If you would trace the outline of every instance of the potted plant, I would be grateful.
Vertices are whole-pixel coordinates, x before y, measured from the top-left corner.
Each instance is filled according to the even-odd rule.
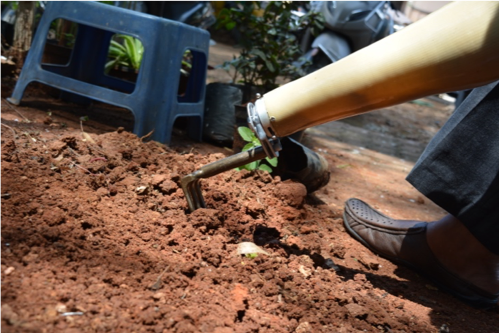
[[[109,60],[105,66],[105,72],[113,76],[122,78],[130,81],[135,82],[141,63],[144,50],[142,43],[137,39],[131,36],[119,34],[114,35],[109,48],[108,55]]]
[[[311,26],[312,31],[323,28],[323,19],[318,13],[310,13],[300,16],[292,14],[299,9],[299,2],[290,2],[272,1],[265,3],[254,1],[248,2],[239,2],[237,8],[224,8],[217,17],[217,28],[232,31],[237,31],[238,41],[241,47],[241,52],[230,61],[225,62],[222,67],[227,70],[234,68],[233,82],[241,84],[245,87],[258,87],[261,93],[277,88],[281,84],[299,78],[301,73],[293,64],[303,55],[295,32],[301,31]]]
[[[251,1],[249,2],[236,2],[236,6],[231,8],[223,8],[218,15],[216,28],[237,34],[237,42],[241,47],[240,54],[229,61],[224,62],[221,67],[233,74],[232,84],[242,91],[242,98],[235,106],[231,103],[226,110],[219,107],[207,108],[205,114],[206,124],[204,130],[204,138],[224,144],[228,141],[233,141],[238,134],[233,127],[246,124],[246,104],[256,98],[257,93],[263,94],[286,82],[299,78],[303,72],[294,66],[303,54],[295,34],[310,27],[313,33],[322,30],[324,19],[317,13],[310,13],[300,16],[294,15],[293,11],[299,9],[299,3],[275,1],[265,2]],[[212,93],[208,104],[221,106],[227,104],[222,101],[210,101],[219,94],[222,98],[236,94],[229,92],[223,93]],[[231,90],[227,87],[224,87],[219,83],[220,89]],[[206,91],[211,89],[210,84]]]

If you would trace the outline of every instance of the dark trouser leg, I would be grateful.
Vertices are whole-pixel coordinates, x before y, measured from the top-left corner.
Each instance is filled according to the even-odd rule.
[[[495,254],[499,255],[499,100],[499,81],[491,84],[475,89],[454,113],[449,120],[430,143],[412,171],[406,179],[423,194],[462,222],[468,229],[487,249]]]

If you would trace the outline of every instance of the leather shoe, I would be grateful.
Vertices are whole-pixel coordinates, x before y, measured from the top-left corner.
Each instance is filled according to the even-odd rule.
[[[447,270],[434,255],[428,245],[426,237],[427,222],[404,220],[395,220],[375,210],[359,199],[350,199],[345,203],[344,220],[345,227],[352,236],[373,252],[393,262],[404,265],[416,271],[430,280],[440,289],[449,293],[470,305],[479,308],[491,307],[498,304],[499,293],[493,294],[483,290]]]

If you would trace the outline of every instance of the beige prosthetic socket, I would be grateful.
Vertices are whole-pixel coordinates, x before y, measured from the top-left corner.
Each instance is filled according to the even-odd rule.
[[[406,28],[341,60],[307,76],[278,88],[264,95],[256,104],[254,111],[267,121],[262,125],[267,133],[271,133],[278,137],[284,137],[300,130],[331,121],[340,119],[437,93],[460,90],[475,87],[499,79],[499,2],[454,2]]]

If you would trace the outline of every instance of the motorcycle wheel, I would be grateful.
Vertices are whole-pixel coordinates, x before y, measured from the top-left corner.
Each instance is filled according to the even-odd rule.
[[[312,73],[332,63],[332,62],[323,52],[319,51],[312,59],[312,64],[307,67],[306,72],[308,74]]]

